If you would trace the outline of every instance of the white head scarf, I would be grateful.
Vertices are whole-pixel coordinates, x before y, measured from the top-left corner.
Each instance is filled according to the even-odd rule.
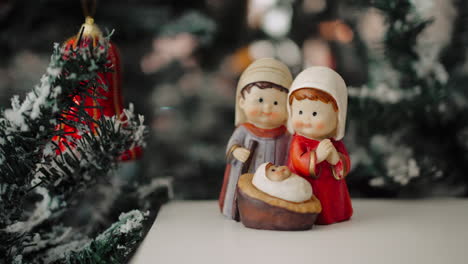
[[[262,163],[257,169],[252,180],[252,184],[258,189],[272,196],[285,200],[293,202],[303,202],[311,199],[313,194],[312,187],[308,181],[298,175],[294,174],[282,181],[272,181],[266,177],[266,168],[269,163]]]
[[[325,92],[331,95],[336,101],[338,108],[338,123],[335,136],[333,138],[336,140],[341,140],[345,134],[348,94],[346,84],[340,75],[330,68],[321,66],[313,66],[302,71],[294,80],[288,94],[288,105],[287,105],[289,117],[288,124],[288,129],[291,134],[295,134],[291,123],[291,107],[289,104],[289,100],[292,93],[297,90],[303,88],[314,88]]]
[[[236,96],[235,124],[236,127],[241,124],[246,122],[246,118],[244,112],[240,108],[239,104],[239,100],[241,97],[241,90],[247,85],[256,82],[264,81],[273,83],[282,86],[288,90],[290,86],[292,81],[292,76],[287,66],[281,62],[272,58],[263,58],[257,60],[250,64],[242,74],[237,85]]]

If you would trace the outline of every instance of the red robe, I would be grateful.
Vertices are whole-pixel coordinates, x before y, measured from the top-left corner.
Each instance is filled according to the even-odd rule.
[[[346,149],[342,141],[337,141],[330,139],[340,156],[340,160],[336,165],[332,165],[325,160],[317,164],[315,151],[321,141],[311,139],[295,134],[290,145],[288,160],[288,166],[292,171],[308,180],[312,184],[314,195],[320,200],[322,207],[322,211],[317,220],[316,224],[330,224],[347,220],[352,216],[353,212],[351,201],[346,182],[344,178],[350,170],[350,160]]]

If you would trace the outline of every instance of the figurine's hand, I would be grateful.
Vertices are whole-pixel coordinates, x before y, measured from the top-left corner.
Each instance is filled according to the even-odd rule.
[[[238,160],[242,162],[244,162],[248,159],[250,155],[250,151],[249,150],[245,148],[239,147],[240,148],[236,148],[233,152],[233,156]]]
[[[335,148],[334,148],[329,155],[326,160],[328,160],[326,161],[332,165],[336,165],[339,162],[340,158],[339,154]]]
[[[317,163],[319,163],[327,159],[334,149],[336,151],[332,143],[329,139],[323,139],[319,144],[316,150],[317,159]]]

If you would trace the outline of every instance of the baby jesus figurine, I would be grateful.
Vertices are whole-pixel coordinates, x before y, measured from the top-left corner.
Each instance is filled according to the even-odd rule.
[[[309,200],[313,196],[311,184],[303,178],[295,174],[292,174],[288,167],[284,166],[276,166],[271,163],[263,163],[257,170],[253,178],[252,183],[256,188],[270,195],[287,201],[299,203]]]
[[[280,230],[306,230],[311,228],[321,210],[321,205],[317,198],[313,195],[312,186],[307,180],[291,172],[287,166],[277,166],[268,162],[260,165],[254,174],[248,173],[241,175],[239,180],[237,192],[240,217],[241,222],[247,227],[257,229]]]
[[[291,172],[287,166],[277,166],[273,164],[269,163],[267,163],[265,170],[266,175],[264,176],[270,180],[276,182],[282,181],[290,177],[291,176]]]

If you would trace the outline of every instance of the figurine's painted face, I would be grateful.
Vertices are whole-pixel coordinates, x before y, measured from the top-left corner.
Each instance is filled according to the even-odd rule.
[[[326,100],[321,100],[319,99],[313,100],[305,98],[300,100],[294,97],[291,106],[291,121],[294,131],[298,134],[309,138],[320,139],[331,137],[335,135],[338,121],[338,113],[333,101],[323,102]]]
[[[291,176],[291,172],[287,166],[277,166],[270,163],[266,168],[266,177],[272,181],[282,181],[290,177]]]
[[[249,92],[245,92],[243,97],[239,98],[239,106],[245,114],[247,121],[248,122],[260,128],[269,129],[275,128],[285,124],[287,117],[287,109],[286,105],[287,101],[287,93],[278,89],[270,88],[266,88],[262,89],[254,85]]]

